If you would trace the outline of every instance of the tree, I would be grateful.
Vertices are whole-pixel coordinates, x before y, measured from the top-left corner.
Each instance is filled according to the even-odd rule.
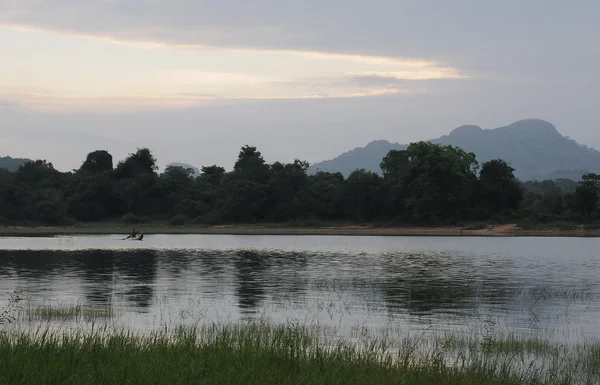
[[[161,176],[159,181],[158,192],[162,197],[167,197],[162,199],[162,211],[175,215],[182,215],[190,217],[196,215],[193,186],[194,180],[193,181],[194,170],[190,168],[186,169],[180,166],[169,166]]]
[[[487,216],[492,215],[495,213],[506,214],[517,209],[524,197],[524,193],[522,188],[513,173],[515,170],[507,163],[499,158],[485,162],[482,166],[479,177],[479,183],[478,183],[480,202]]]
[[[345,210],[349,218],[360,221],[372,221],[380,214],[381,206],[381,199],[383,184],[382,178],[376,173],[367,171],[363,169],[353,171],[344,183],[342,197]]]
[[[42,182],[51,180],[52,181],[56,181],[61,173],[54,169],[53,164],[44,160],[37,160],[32,162],[28,162],[23,165],[16,171],[14,180],[16,183],[20,183],[32,185]]]
[[[242,179],[252,181],[259,183],[267,183],[269,176],[269,167],[263,158],[261,153],[254,147],[246,145],[241,148],[238,158],[234,165],[234,172]]]
[[[396,217],[402,217],[411,222],[454,222],[468,218],[471,211],[472,201],[476,179],[475,171],[479,168],[474,153],[468,153],[457,147],[440,145],[427,142],[412,143],[406,150],[391,150],[382,161],[380,166],[383,171],[388,197],[393,204],[393,208],[400,211],[393,212]]]
[[[599,194],[600,190],[600,175],[593,173],[587,173],[582,176],[582,180],[576,190],[574,196],[574,207],[577,212],[587,217],[591,216],[596,209],[600,198]]]
[[[113,158],[111,154],[104,150],[98,150],[88,154],[86,159],[80,168],[80,170],[85,172],[96,173],[108,171],[113,171]]]
[[[316,216],[323,220],[333,220],[343,217],[343,208],[341,199],[344,183],[344,176],[339,172],[333,173],[320,171],[308,178],[308,190],[307,197],[310,207],[309,212],[311,216]]]
[[[225,168],[215,165],[210,166],[203,166],[201,169],[201,173],[200,177],[201,182],[214,187],[219,185],[225,174]]]
[[[121,218],[126,214],[134,214],[128,220],[192,218],[199,223],[282,221],[305,219],[370,221],[394,220],[398,223],[430,224],[456,224],[473,219],[486,220],[501,216],[519,215],[519,219],[548,222],[558,219],[591,221],[600,218],[600,175],[589,173],[584,175],[580,183],[562,179],[521,183],[513,176],[514,169],[502,159],[485,161],[478,176],[479,165],[474,154],[455,147],[418,141],[404,150],[392,150],[381,160],[382,175],[357,169],[345,179],[341,173],[319,172],[308,176],[308,163],[297,159],[290,163],[278,162],[269,165],[256,148],[248,145],[242,147],[231,173],[218,165],[204,166],[200,175],[194,179],[192,171],[176,166],[169,167],[159,176],[156,159],[149,149],[143,148],[129,155],[114,168],[112,156],[104,150],[90,152],[77,171],[62,173],[45,160],[29,161],[13,172],[0,170],[0,223],[62,224],[69,218],[87,222]]]
[[[126,213],[126,204],[125,200],[120,198],[117,189],[118,183],[111,178],[109,173],[103,172],[101,173],[89,174],[81,176],[76,180],[76,185],[73,192],[69,196],[67,200],[67,211],[70,217],[82,221],[96,221],[120,216]]]
[[[9,202],[9,190],[11,186],[14,174],[5,169],[0,169],[0,223],[4,222],[17,216],[17,211],[15,207]]]
[[[264,219],[262,214],[264,205],[267,201],[267,186],[259,183],[247,180],[238,180],[234,179],[226,186],[228,187],[225,191],[225,195],[222,212],[224,218],[230,221],[244,223],[253,223]]]
[[[183,186],[189,186],[193,180],[194,170],[190,168],[186,169],[180,166],[169,166],[161,176],[161,178],[168,182],[171,187],[175,188]]]
[[[135,153],[130,155],[123,161],[119,162],[114,172],[114,173],[117,178],[131,178],[141,174],[155,174],[158,169],[157,161],[150,150],[146,148],[141,148]]]
[[[308,168],[308,163],[297,159],[292,163],[283,164],[285,163],[276,162],[271,165],[268,186],[268,204],[266,205],[265,216],[268,220],[279,221],[293,219],[306,215],[305,211],[308,198],[302,194],[306,187],[308,180],[306,172]]]

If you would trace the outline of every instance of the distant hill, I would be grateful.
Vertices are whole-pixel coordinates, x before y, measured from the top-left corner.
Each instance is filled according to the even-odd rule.
[[[178,166],[183,168],[186,169],[190,168],[194,170],[194,175],[192,176],[196,177],[200,175],[200,170],[197,168],[188,164],[182,163],[171,163],[166,166],[166,168],[167,168],[171,166],[176,167]]]
[[[14,158],[8,156],[6,157],[0,157],[0,169],[6,169],[11,172],[17,171],[20,166],[26,164],[24,163],[31,162],[31,159]]]
[[[600,172],[600,152],[582,145],[560,134],[554,125],[548,122],[536,119],[527,119],[518,121],[510,125],[493,129],[483,129],[479,126],[467,125],[456,128],[447,135],[427,141],[438,144],[458,146],[467,151],[475,153],[480,163],[497,158],[504,159],[516,169],[515,174],[521,181],[563,178],[579,180],[584,172]],[[319,171],[340,172],[346,176],[358,168],[381,173],[379,165],[384,156],[392,149],[404,149],[408,146],[383,140],[369,142],[367,146],[353,149],[333,159],[314,164],[308,169],[311,174]]]

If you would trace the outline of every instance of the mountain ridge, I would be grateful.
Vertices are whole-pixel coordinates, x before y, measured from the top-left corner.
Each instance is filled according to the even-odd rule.
[[[196,167],[186,163],[176,162],[172,162],[174,163],[170,163],[165,167],[165,171],[168,167],[181,167],[185,169],[192,169],[193,171],[193,176],[196,177],[200,175],[201,174],[200,170]]]
[[[578,180],[586,172],[600,172],[600,151],[590,148],[562,135],[554,125],[544,120],[528,118],[516,121],[506,126],[484,129],[479,126],[470,124],[460,126],[437,138],[425,140],[436,144],[457,146],[476,154],[477,160],[481,163],[491,159],[500,158],[505,160],[515,168],[515,175],[522,180],[534,180],[553,179],[557,176]],[[353,171],[360,168],[381,173],[379,165],[384,156],[392,149],[398,150],[405,149],[408,145],[380,139],[369,142],[365,147],[357,147],[343,153],[332,159],[312,164],[308,173],[313,174],[319,171],[340,172],[346,177]]]
[[[32,160],[25,158],[13,158],[9,156],[4,156],[6,157],[0,157],[0,169],[5,169],[9,171],[10,172],[14,172],[18,170],[18,168],[28,162],[32,162]]]

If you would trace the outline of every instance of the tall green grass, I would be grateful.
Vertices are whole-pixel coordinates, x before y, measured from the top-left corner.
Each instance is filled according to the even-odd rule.
[[[434,384],[477,383],[519,384],[523,379],[508,373],[496,373],[485,367],[449,368],[440,362],[416,363],[406,360],[396,361],[390,356],[382,356],[373,351],[361,351],[340,345],[328,349],[312,341],[309,335],[299,328],[274,328],[263,326],[239,329],[233,328],[216,328],[208,330],[183,330],[171,336],[155,334],[146,338],[129,334],[104,335],[100,334],[72,335],[44,334],[34,336],[26,334],[0,337],[0,382],[8,384],[268,384]]]
[[[44,331],[34,333],[0,334],[0,384],[221,384],[519,384],[575,384],[579,380],[590,383],[600,379],[600,348],[596,345],[572,354],[565,350],[559,351],[545,342],[496,341],[488,346],[455,337],[439,339],[427,349],[420,349],[420,340],[407,338],[401,349],[389,351],[384,341],[359,344],[322,340],[317,330],[299,326],[272,326],[268,324],[238,324],[190,329],[180,328],[170,334],[165,332],[142,335],[125,332],[117,333],[96,332],[63,334]],[[528,360],[529,354],[542,352],[548,355],[543,361]]]
[[[80,305],[68,305],[59,307],[53,306],[49,306],[29,307],[21,312],[21,319],[31,321],[37,320],[40,321],[66,321],[79,322],[81,321],[88,322],[99,319],[109,319],[114,317],[114,308],[110,306],[95,307],[87,307]]]
[[[467,332],[414,331],[392,328],[381,330],[364,325],[351,329],[351,333],[337,331],[337,327],[304,322],[283,325],[262,321],[234,323],[220,323],[195,327],[173,327],[166,325],[157,332],[146,332],[141,327],[137,332],[114,323],[122,311],[110,306],[94,308],[80,305],[59,305],[55,304],[16,306],[22,300],[18,292],[14,292],[5,308],[0,309],[0,384],[315,384],[535,384],[560,385],[600,383],[600,341],[588,339],[582,344],[553,342],[544,334],[514,334],[501,332],[493,318],[485,319],[484,329]],[[591,300],[596,294],[588,288],[533,287],[516,289],[514,295],[525,294],[534,298],[564,300],[568,302]],[[334,281],[328,289],[343,290],[349,285],[361,285],[360,281]],[[316,288],[328,282],[315,281]]]

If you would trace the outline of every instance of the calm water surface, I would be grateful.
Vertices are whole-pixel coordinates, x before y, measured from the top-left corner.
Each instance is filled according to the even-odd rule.
[[[184,235],[147,235],[143,241],[123,241],[120,235],[104,236],[38,237],[0,237],[0,306],[7,301],[7,294],[19,286],[28,298],[27,307],[79,304],[91,307],[115,309],[113,323],[131,328],[146,330],[174,325],[266,319],[272,322],[318,324],[344,331],[371,330],[433,330],[444,331],[481,329],[490,324],[514,332],[544,332],[562,340],[577,340],[600,336],[600,240],[592,238],[507,238],[288,236]]]

